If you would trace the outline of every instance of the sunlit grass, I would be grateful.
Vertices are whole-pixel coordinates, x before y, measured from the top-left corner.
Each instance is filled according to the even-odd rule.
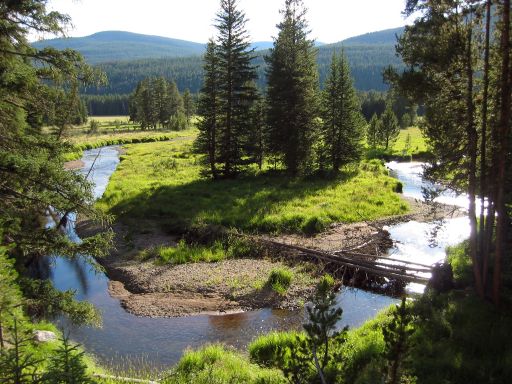
[[[197,224],[214,224],[237,228],[247,231],[273,233],[291,232],[314,233],[321,231],[336,222],[355,222],[406,213],[409,205],[395,192],[400,182],[388,176],[384,167],[376,160],[348,169],[337,179],[311,178],[307,179],[287,177],[283,172],[257,172],[231,180],[212,181],[200,177],[201,166],[199,156],[192,152],[192,138],[173,142],[159,142],[126,146],[126,154],[122,156],[122,161],[113,175],[106,192],[98,204],[103,209],[116,215],[124,222],[140,225],[140,219],[158,221],[166,229],[172,232],[179,232]]]

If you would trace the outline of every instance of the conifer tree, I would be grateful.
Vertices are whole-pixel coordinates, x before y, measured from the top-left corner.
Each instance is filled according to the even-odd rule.
[[[491,295],[494,302],[499,305],[505,268],[511,268],[510,237],[506,235],[511,227],[510,194],[505,192],[510,186],[510,179],[505,170],[512,160],[509,152],[512,80],[510,25],[510,2],[466,1],[457,2],[422,0],[408,0],[405,13],[409,15],[419,15],[413,25],[407,27],[396,48],[409,68],[399,75],[388,72],[388,76],[408,97],[425,105],[425,115],[423,129],[435,158],[427,169],[427,174],[433,179],[450,180],[453,187],[468,191],[468,215],[470,224],[469,253],[472,264],[476,292],[483,298]],[[480,232],[476,214],[476,194],[481,193],[480,206],[487,204],[486,214],[481,216]],[[484,86],[479,85],[481,78]]]
[[[87,367],[83,360],[84,352],[78,350],[78,345],[73,345],[70,341],[68,336],[64,334],[61,339],[61,344],[50,358],[49,366],[47,371],[43,378],[43,383],[54,384],[89,384],[94,382],[86,372]]]
[[[323,140],[329,161],[333,171],[337,172],[341,166],[360,159],[362,150],[361,141],[363,137],[363,120],[358,99],[352,84],[349,67],[343,51],[339,57],[333,54],[331,65],[331,69],[326,81],[325,89],[323,93],[322,115],[323,119]]]
[[[38,366],[42,361],[35,358],[33,354],[27,349],[32,339],[20,325],[18,320],[14,318],[12,327],[9,329],[11,337],[9,341],[11,348],[0,350],[0,382],[7,384],[33,384],[41,382],[38,370]]]
[[[193,115],[195,112],[195,108],[194,101],[191,94],[189,89],[187,88],[186,88],[182,95],[184,112],[187,126],[191,125],[190,124],[190,120]]]
[[[246,18],[244,12],[238,9],[238,0],[221,0],[220,4],[221,8],[217,15],[217,22],[216,27],[218,31],[217,41],[219,100],[219,117],[216,131],[217,135],[218,155],[216,159],[221,167],[221,171],[224,177],[234,177],[240,170],[244,154],[244,138],[248,138],[251,127],[249,120],[251,108],[255,98],[256,90],[253,81],[256,77],[255,69],[251,62],[253,57],[246,28]]]
[[[372,118],[368,124],[367,132],[367,136],[366,134],[368,145],[373,149],[375,149],[380,142],[379,138],[380,124],[381,124],[379,119],[376,114],[373,114]]]
[[[206,52],[203,59],[204,63],[204,79],[203,86],[200,92],[198,104],[198,113],[200,117],[197,126],[199,132],[194,144],[195,148],[198,152],[206,154],[207,163],[209,167],[208,173],[215,179],[218,178],[217,163],[217,155],[218,151],[217,144],[217,132],[220,112],[219,87],[219,59],[217,53],[217,47],[213,39],[210,39],[207,45]]]
[[[402,376],[405,376],[405,365],[410,347],[411,342],[410,338],[414,331],[413,324],[413,318],[409,308],[407,307],[405,297],[403,297],[400,305],[396,305],[393,311],[393,316],[391,320],[382,330],[385,344],[384,348],[383,357],[387,360],[387,365],[384,374],[386,384],[400,384]]]
[[[288,172],[294,175],[305,171],[310,162],[312,147],[317,135],[317,129],[318,103],[317,99],[318,79],[316,63],[316,51],[313,40],[308,39],[308,24],[305,17],[306,13],[302,0],[285,0],[285,5],[282,11],[283,19],[277,26],[279,31],[269,55],[266,59],[268,64],[267,73],[268,87],[267,94],[269,137],[269,149],[275,155],[282,157]]]
[[[388,105],[385,110],[380,119],[379,139],[380,143],[384,146],[385,150],[388,150],[390,145],[394,143],[398,137],[400,131],[400,127],[397,118],[392,109],[390,105]]]

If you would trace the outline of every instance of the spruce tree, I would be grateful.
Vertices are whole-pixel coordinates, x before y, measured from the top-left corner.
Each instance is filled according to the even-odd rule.
[[[73,345],[70,341],[68,336],[64,334],[61,339],[61,344],[50,358],[49,366],[47,371],[43,378],[43,383],[54,384],[88,384],[94,382],[86,372],[87,367],[83,360],[84,352],[79,350],[77,345]]]
[[[70,151],[70,146],[43,132],[41,125],[44,116],[59,109],[53,96],[60,91],[69,91],[79,86],[98,84],[102,76],[86,64],[80,54],[71,50],[58,51],[52,48],[36,49],[29,42],[29,37],[43,33],[62,35],[70,18],[57,12],[46,10],[47,2],[42,0],[0,1],[1,22],[0,35],[0,70],[1,74],[0,87],[0,193],[0,247],[5,247],[10,258],[16,259],[16,266],[21,275],[36,266],[49,255],[65,255],[71,258],[83,254],[100,257],[105,254],[112,237],[110,233],[99,234],[79,244],[71,242],[59,228],[48,228],[44,219],[49,209],[59,212],[76,212],[79,217],[85,217],[101,223],[108,223],[104,216],[94,205],[91,184],[76,172],[69,172],[64,169],[64,154]]]
[[[217,46],[219,81],[219,115],[217,131],[218,155],[216,159],[220,166],[220,170],[224,177],[233,177],[239,172],[242,165],[242,158],[246,155],[243,150],[244,146],[244,139],[248,137],[251,126],[249,122],[251,108],[255,98],[256,90],[253,81],[256,77],[255,69],[251,62],[253,58],[253,51],[249,49],[250,44],[248,34],[245,27],[246,19],[244,12],[238,9],[238,0],[221,0],[220,4],[221,8],[217,15]]]
[[[28,348],[32,339],[26,331],[21,327],[18,320],[14,317],[12,327],[10,327],[9,332],[11,336],[9,342],[10,348],[0,350],[0,383],[11,384],[32,384],[41,382],[40,376],[38,371],[41,360],[35,358]]]
[[[195,108],[194,101],[191,94],[189,89],[187,88],[186,88],[182,95],[184,112],[187,126],[189,126],[191,118],[195,112]]]
[[[366,138],[367,136],[367,141],[369,146],[373,149],[375,149],[380,142],[379,138],[380,126],[380,121],[376,114],[373,114],[372,118],[368,124]]]
[[[400,131],[400,127],[397,118],[392,109],[389,103],[382,115],[380,120],[379,139],[380,143],[384,146],[385,150],[388,150],[390,145],[394,143],[398,137]]]
[[[284,18],[277,26],[279,31],[269,55],[266,59],[268,64],[267,73],[268,86],[267,93],[269,137],[269,149],[273,154],[281,157],[289,173],[295,175],[304,171],[310,163],[313,143],[316,139],[317,129],[318,104],[317,99],[318,79],[316,63],[316,51],[313,40],[308,39],[308,24],[305,17],[306,13],[302,0],[285,0],[285,7],[281,12]]]
[[[323,140],[329,161],[333,171],[337,172],[341,166],[360,159],[362,151],[361,141],[363,137],[363,120],[358,99],[353,86],[349,67],[345,56],[342,52],[338,58],[333,53],[330,72],[327,78],[323,98],[322,112],[323,122]]]
[[[200,153],[204,153],[208,169],[207,173],[214,179],[218,178],[217,163],[217,155],[218,151],[217,144],[217,131],[220,111],[219,88],[219,59],[217,53],[217,47],[214,41],[210,39],[207,45],[206,52],[203,59],[204,65],[203,64],[204,76],[203,86],[200,92],[198,104],[198,113],[200,118],[197,124],[199,132],[194,144],[196,150]]]

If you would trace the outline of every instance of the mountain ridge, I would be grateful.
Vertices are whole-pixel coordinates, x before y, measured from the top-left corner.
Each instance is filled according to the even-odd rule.
[[[205,49],[206,44],[184,40],[153,35],[149,35],[123,31],[103,31],[82,37],[58,38],[38,41],[31,44],[36,48],[41,49],[48,46],[58,49],[70,48],[79,51],[91,65],[110,62],[171,57],[177,58],[202,55]],[[331,44],[316,43],[317,47],[322,48],[361,45],[395,45],[395,34],[403,32],[403,27],[379,31],[371,32],[353,37]],[[273,41],[258,41],[251,43],[250,49],[265,50],[272,47]]]

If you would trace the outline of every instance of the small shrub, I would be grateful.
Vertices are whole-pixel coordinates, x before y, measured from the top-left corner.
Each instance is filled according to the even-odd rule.
[[[469,254],[469,244],[467,240],[457,245],[451,247],[447,247],[446,252],[447,256],[446,257],[447,261],[452,267],[454,278],[458,285],[467,286],[473,283],[472,263]]]
[[[303,340],[305,337],[304,333],[292,332],[273,332],[259,337],[249,345],[248,349],[251,362],[259,364],[261,366],[275,368],[281,368],[287,365],[290,355],[290,348],[299,342],[296,340]]]
[[[281,295],[285,294],[290,286],[293,274],[290,270],[283,268],[277,268],[272,270],[268,279],[267,284],[272,290]]]
[[[403,193],[403,183],[399,181],[397,181],[393,187],[393,192],[400,193],[400,194]]]
[[[328,221],[316,216],[314,216],[306,220],[305,224],[303,225],[302,230],[305,234],[310,235],[317,233],[323,232],[327,227],[328,225]]]

